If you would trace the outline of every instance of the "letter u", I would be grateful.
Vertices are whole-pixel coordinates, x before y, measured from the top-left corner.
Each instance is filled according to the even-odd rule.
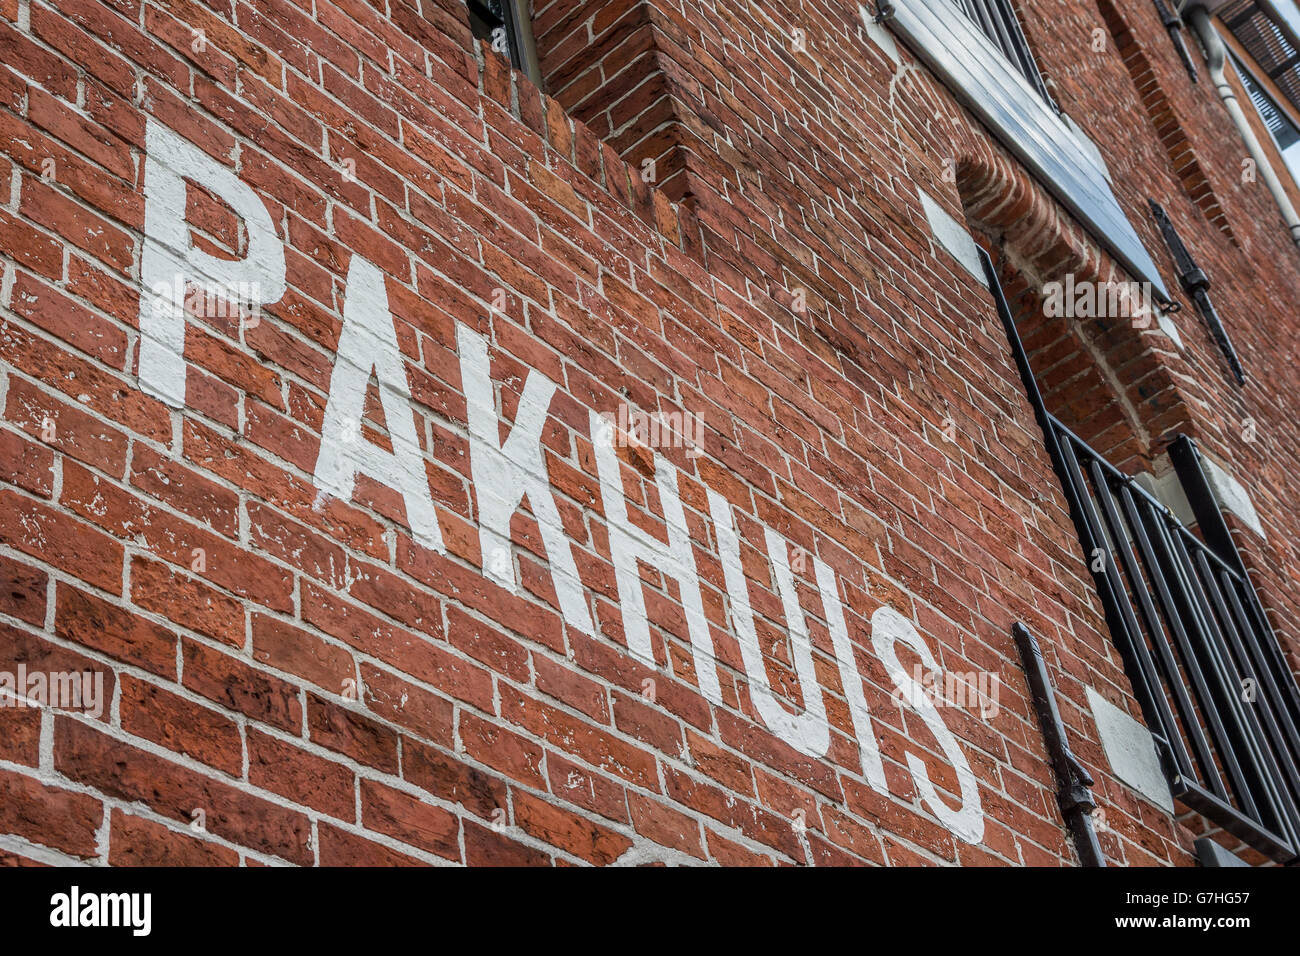
[[[711,489],[709,495],[711,515],[715,525],[733,622],[749,682],[750,695],[760,718],[773,733],[800,752],[813,757],[823,757],[829,749],[830,737],[823,693],[816,675],[806,619],[800,606],[785,541],[772,529],[764,527],[767,548],[787,622],[793,659],[804,705],[803,714],[792,713],[772,692],[756,632],[749,590],[740,557],[740,542],[732,522],[728,502]],[[823,604],[837,600],[837,596],[822,593]]]

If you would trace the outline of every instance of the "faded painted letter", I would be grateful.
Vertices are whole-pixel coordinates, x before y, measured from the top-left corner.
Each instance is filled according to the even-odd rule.
[[[630,523],[611,423],[594,411],[590,413],[591,431],[608,531],[611,559],[614,565],[626,638],[633,655],[651,667],[655,667],[643,592],[637,564],[639,559],[678,582],[701,693],[712,703],[722,704],[712,640],[704,613],[692,547],[673,467],[655,455],[656,484],[669,537],[667,545]]]
[[[552,495],[542,443],[542,432],[556,385],[534,369],[529,373],[510,434],[504,444],[499,440],[500,424],[495,402],[486,341],[466,325],[459,324],[457,330],[462,386],[467,400],[471,470],[478,506],[483,571],[494,581],[513,592],[517,585],[511,554],[510,520],[526,494],[545,546],[558,601],[567,624],[585,634],[595,634],[571,548]]]
[[[814,569],[824,604],[827,624],[837,661],[841,683],[858,743],[864,777],[869,785],[880,794],[887,795],[888,789],[878,745],[872,726],[852,643],[848,635],[836,577],[830,566],[820,559],[814,558]]]
[[[185,297],[187,282],[203,292],[251,307],[274,303],[283,296],[286,286],[285,254],[264,203],[235,174],[188,141],[154,119],[146,119],[146,154],[144,164],[145,221],[141,273],[139,381],[141,390],[179,409],[185,405]],[[243,221],[248,237],[248,250],[243,260],[220,259],[193,246],[186,218],[187,178],[223,200]]]
[[[350,264],[345,293],[343,321],[323,424],[320,450],[315,469],[315,482],[320,489],[345,501],[351,499],[357,473],[396,489],[402,495],[412,536],[420,545],[444,554],[444,545],[431,497],[423,456],[416,436],[409,387],[388,302],[383,275],[377,267],[355,254]],[[376,376],[385,421],[393,449],[390,453],[364,439],[361,427],[368,384],[372,373]]]
[[[961,748],[922,686],[905,672],[899,661],[895,645],[901,643],[917,654],[925,671],[939,673],[938,665],[930,649],[911,622],[891,607],[881,606],[872,615],[872,642],[876,653],[891,678],[902,691],[900,695],[921,718],[935,738],[956,773],[962,805],[954,811],[941,799],[929,777],[924,762],[910,751],[905,756],[921,800],[944,826],[966,842],[976,844],[983,840],[984,824],[978,783]]]
[[[773,733],[800,752],[812,757],[823,757],[829,749],[830,737],[823,693],[817,679],[806,620],[798,601],[786,542],[770,528],[764,527],[767,549],[787,622],[793,659],[800,686],[804,710],[802,714],[791,713],[772,692],[757,636],[749,591],[741,560],[739,537],[732,522],[729,503],[717,492],[708,490],[711,516],[715,526],[726,587],[730,599],[731,619],[736,632],[749,682],[750,695],[760,718]],[[822,592],[823,605],[838,604],[838,594]]]

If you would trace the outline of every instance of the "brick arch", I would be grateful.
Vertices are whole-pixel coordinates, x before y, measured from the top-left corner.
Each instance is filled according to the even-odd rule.
[[[1192,416],[1161,353],[1168,340],[1153,325],[1144,331],[1124,317],[1065,318],[1049,316],[1044,307],[1044,286],[1073,277],[1074,283],[1127,283],[1131,278],[1101,246],[1084,233],[1036,183],[1002,156],[995,165],[967,159],[957,165],[957,189],[967,220],[978,240],[992,255],[1045,402],[1049,410],[1115,464],[1130,471],[1148,470],[1177,431],[1190,431]]]
[[[1119,263],[998,143],[920,69],[904,67],[895,82],[906,91],[910,114],[898,127],[905,149],[916,144],[915,154],[934,165],[930,169],[913,171],[916,179],[945,193],[962,213],[975,236],[994,258],[1049,410],[1118,464],[1145,471],[1178,431],[1196,436],[1192,415],[1167,361],[1173,345],[1155,326],[1139,331],[1126,319],[1053,319],[1043,314],[1042,289],[1073,274],[1075,283],[1129,282],[1131,278]],[[920,138],[947,145],[939,148],[920,149]]]

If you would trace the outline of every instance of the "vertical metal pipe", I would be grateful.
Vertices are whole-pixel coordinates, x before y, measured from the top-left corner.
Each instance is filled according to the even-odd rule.
[[[1258,170],[1281,212],[1294,243],[1300,247],[1300,218],[1271,163],[1266,156],[1226,75],[1226,49],[1213,24],[1209,13],[1203,5],[1196,5],[1186,15],[1205,49],[1211,78],[1225,106]]]
[[[1065,821],[1072,833],[1082,867],[1106,867],[1105,857],[1093,827],[1091,812],[1096,806],[1090,790],[1094,781],[1070,749],[1040,647],[1032,633],[1021,622],[1013,626],[1013,632],[1026,672],[1026,677],[1058,782],[1058,798]]]

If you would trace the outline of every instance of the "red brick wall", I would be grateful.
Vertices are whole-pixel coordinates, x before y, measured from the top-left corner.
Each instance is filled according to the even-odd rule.
[[[1073,259],[1105,262],[1090,242],[918,66],[902,71],[862,36],[855,5],[593,3],[602,22],[642,18],[638,83],[599,68],[630,53],[616,42],[563,75],[583,4],[539,4],[539,34],[557,102],[470,40],[457,0],[393,0],[386,15],[361,2],[0,0],[0,254],[0,669],[100,672],[109,703],[99,715],[46,708],[0,708],[0,860],[138,863],[591,863],[705,860],[720,863],[1072,863],[1074,858],[1009,628],[1024,620],[1043,642],[1076,750],[1096,772],[1110,859],[1127,864],[1188,863],[1189,832],[1111,776],[1084,699],[1085,684],[1138,714],[988,294],[930,238],[916,183],[1048,279]],[[1105,26],[1097,8],[1025,3],[1026,25],[1070,112],[1104,146],[1124,205],[1169,278],[1142,196],[1167,204],[1204,261],[1253,381],[1243,394],[1228,384],[1207,335],[1184,319],[1185,354],[1143,352],[1132,404],[1154,437],[1180,424],[1200,437],[1250,487],[1270,540],[1243,539],[1280,626],[1294,610],[1295,373],[1279,350],[1289,313],[1258,304],[1296,301],[1296,260],[1262,188],[1235,184],[1233,143],[1211,89],[1190,87],[1142,2],[1123,3],[1232,223],[1239,249],[1179,189],[1118,53],[1084,53],[1070,31]],[[285,293],[253,314],[195,302],[185,326],[183,408],[158,400],[140,360],[149,123],[169,129],[259,199],[285,262]],[[327,494],[318,475],[340,339],[362,259],[382,272],[383,310],[409,396],[369,386],[359,441],[418,458],[445,550],[421,544],[395,474],[358,478],[350,496]],[[538,452],[592,631],[564,613],[541,503],[516,511],[505,565],[492,572],[480,535],[483,495],[498,477],[472,462],[464,330],[486,340],[502,440],[530,408],[527,389],[554,383]],[[591,414],[629,407],[702,421],[699,447],[617,448],[628,523],[695,565],[679,580],[647,565],[620,587]],[[998,675],[998,714],[943,707],[939,729],[895,700],[878,644],[889,607],[908,622],[943,672]],[[787,543],[827,728],[824,753],[801,753],[762,719],[754,690],[769,684],[790,714],[810,707],[767,542]],[[221,196],[190,185],[184,211],[190,242],[221,260],[245,258],[256,238]],[[738,533],[763,674],[744,664],[710,492],[724,500]],[[970,842],[926,801],[917,760],[950,811],[962,804],[960,762],[970,765],[983,833]],[[817,569],[830,571],[851,651],[847,671]],[[625,84],[631,112],[595,100],[581,76]],[[654,188],[641,180],[641,151],[674,157]],[[654,666],[636,656],[639,593]],[[676,483],[685,527],[673,525],[664,482]],[[1243,446],[1238,423],[1250,413],[1265,438]],[[394,432],[393,412],[411,415],[415,445]]]

